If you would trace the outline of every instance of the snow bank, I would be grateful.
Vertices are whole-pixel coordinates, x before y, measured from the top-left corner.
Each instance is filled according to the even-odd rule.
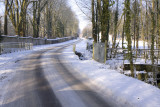
[[[91,83],[92,84],[98,88],[93,88],[96,92],[100,93],[105,100],[106,98],[108,102],[113,106],[126,107],[130,106],[137,107],[160,107],[160,100],[159,102],[160,96],[160,89],[157,88],[153,86],[138,80],[134,78],[128,77],[114,70],[111,70],[109,65],[102,64],[95,61],[91,59],[87,60],[82,60],[84,61],[79,60],[78,56],[76,56],[73,52],[72,46],[71,46],[64,50],[63,58],[66,60],[67,67],[69,65],[82,76],[89,79]],[[83,42],[77,44],[76,46],[76,50],[81,51],[79,52],[85,53],[86,46],[85,41],[81,41]]]

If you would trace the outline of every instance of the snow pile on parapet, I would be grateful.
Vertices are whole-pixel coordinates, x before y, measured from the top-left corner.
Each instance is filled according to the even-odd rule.
[[[160,107],[160,100],[159,102],[160,96],[160,89],[157,88],[153,86],[138,80],[134,78],[129,77],[119,73],[119,72],[110,69],[110,66],[102,64],[99,63],[91,59],[89,60],[84,60],[82,61],[73,53],[72,46],[64,50],[63,55],[64,59],[66,60],[66,64],[72,66],[72,68],[74,68],[77,73],[84,77],[89,79],[92,85],[93,83],[97,88],[94,90],[101,94],[102,96],[102,97],[108,99],[106,100],[114,106],[125,107],[131,106],[136,107]],[[76,45],[77,50],[81,52],[85,52],[86,44],[85,45],[83,40],[82,42]]]

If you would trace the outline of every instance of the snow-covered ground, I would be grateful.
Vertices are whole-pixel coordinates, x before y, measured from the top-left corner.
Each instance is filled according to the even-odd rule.
[[[45,49],[56,46],[63,45],[77,41],[78,40],[72,40],[62,43],[55,44],[45,45],[34,46],[33,49],[34,50],[29,50],[25,51],[17,52],[6,54],[0,55],[0,104],[1,104],[3,92],[2,94],[3,91],[2,91],[4,87],[4,85],[8,83],[11,79],[12,78],[13,78],[16,73],[16,69],[18,66],[17,62],[20,60],[21,60],[26,56],[35,51],[39,51],[40,50]]]
[[[160,100],[159,102],[160,96],[160,89],[149,84],[143,82],[134,78],[129,77],[122,74],[116,71],[117,70],[110,69],[110,65],[104,64],[99,63],[89,58],[86,60],[79,60],[78,56],[76,56],[73,52],[73,47],[71,46],[64,50],[64,56],[63,56],[67,63],[67,65],[69,65],[73,67],[79,74],[89,79],[93,85],[97,86],[98,88],[94,90],[97,91],[104,97],[110,99],[110,103],[113,103],[114,106],[122,106],[145,107],[160,107]],[[86,50],[86,40],[84,40],[76,45],[76,51],[82,52],[83,53],[88,55],[86,56],[90,56]]]
[[[91,59],[91,54],[87,51],[86,50],[86,42],[85,40],[76,45],[76,50],[84,53],[86,57],[87,60],[79,60],[78,56],[76,56],[73,52],[73,47],[71,46],[64,50],[64,56],[63,56],[69,65],[73,67],[77,73],[78,73],[91,81],[91,83],[97,87],[97,88],[94,90],[99,92],[104,97],[110,99],[110,102],[114,104],[112,105],[119,106],[125,106],[146,107],[160,107],[160,100],[159,102],[160,96],[160,89],[157,88],[153,86],[138,80],[130,77],[128,77],[110,68],[110,65],[104,64],[99,63]],[[9,54],[0,55],[0,91],[1,93],[1,91],[3,87],[16,73],[15,69],[17,66],[16,62],[22,59],[27,55],[34,51],[44,49],[55,46],[62,45],[75,41],[76,40],[74,40],[63,43],[49,45],[35,46],[34,45],[33,50],[18,52],[13,53]],[[4,94],[0,93],[0,101],[1,103],[2,98],[1,94]]]

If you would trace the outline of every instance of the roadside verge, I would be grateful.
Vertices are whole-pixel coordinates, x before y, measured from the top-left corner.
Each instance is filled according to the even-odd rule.
[[[160,105],[160,101],[159,103],[160,95],[160,90],[157,88],[153,86],[133,78],[129,77],[126,76],[114,70],[111,70],[108,65],[102,64],[95,61],[91,59],[87,60],[79,60],[78,56],[76,56],[73,52],[73,46],[71,46],[63,50],[63,53],[62,58],[65,59],[65,66],[69,69],[72,67],[76,73],[72,71],[73,75],[74,75],[80,79],[84,80],[84,78],[86,78],[87,82],[83,82],[88,86],[89,86],[103,97],[108,102],[113,106],[126,107],[152,107],[150,106],[159,107]],[[77,44],[76,47],[77,49],[82,47],[85,48],[83,41],[82,42]],[[81,51],[80,48],[79,51]]]

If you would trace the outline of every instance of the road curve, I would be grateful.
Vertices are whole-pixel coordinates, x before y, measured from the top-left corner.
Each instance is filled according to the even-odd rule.
[[[50,85],[47,80],[46,80],[40,65],[40,59],[42,54],[47,51],[53,49],[55,49],[55,46],[54,48],[37,51],[29,55],[23,59],[18,61],[17,64],[19,64],[19,65],[18,69],[15,69],[16,73],[16,75],[9,83],[5,90],[6,90],[6,92],[4,96],[3,101],[1,106],[4,107],[61,107],[61,104],[60,104],[50,86]]]
[[[67,45],[62,45],[60,46],[54,47],[34,52],[31,54],[27,56],[22,60],[20,60],[17,62],[19,65],[18,69],[16,69],[17,74],[16,75],[9,83],[6,88],[6,93],[5,93],[1,107],[63,107],[107,107],[109,106],[97,93],[93,91],[88,87],[83,84],[83,82],[78,79],[74,76],[72,74],[64,65],[62,60],[60,57],[62,53],[61,51]]]

